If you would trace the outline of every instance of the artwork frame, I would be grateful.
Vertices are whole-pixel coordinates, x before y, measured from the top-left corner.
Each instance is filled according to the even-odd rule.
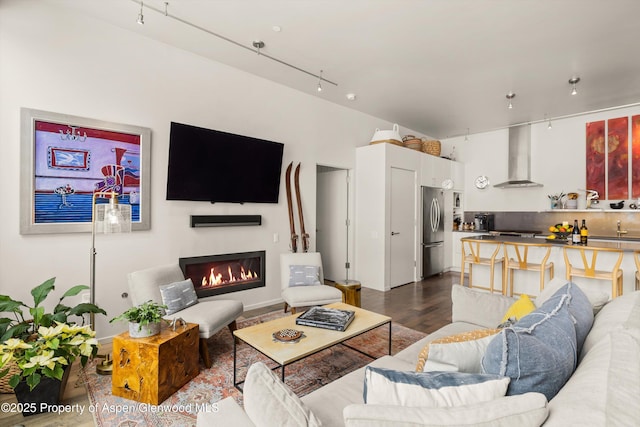
[[[150,164],[151,129],[142,127],[22,107],[21,112],[20,195],[20,234],[48,234],[82,232],[91,232],[91,217],[94,192],[115,191],[120,202],[132,204],[132,231],[150,229]],[[108,201],[97,199],[96,204]]]

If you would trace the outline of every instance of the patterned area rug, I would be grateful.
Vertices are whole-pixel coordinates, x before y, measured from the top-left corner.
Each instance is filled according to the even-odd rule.
[[[206,404],[213,403],[232,395],[241,405],[243,396],[233,385],[233,344],[231,332],[225,328],[209,340],[209,352],[214,365],[208,370],[201,364],[199,375],[158,406],[143,404],[130,400],[111,395],[111,377],[95,374],[95,362],[89,363],[81,375],[86,382],[89,399],[96,425],[100,427],[150,427],[195,426],[196,418],[196,406],[202,407]],[[286,383],[299,396],[303,396],[338,378],[371,362],[372,359],[344,346],[337,345],[286,367]],[[378,357],[386,355],[388,351],[388,327],[383,326],[346,342],[350,345]],[[425,334],[397,324],[392,324],[392,355],[425,336]],[[249,366],[260,360],[270,366],[277,365],[244,343],[238,345],[238,378],[243,380]],[[238,328],[245,327],[277,318],[283,315],[281,310],[252,318],[238,320]]]

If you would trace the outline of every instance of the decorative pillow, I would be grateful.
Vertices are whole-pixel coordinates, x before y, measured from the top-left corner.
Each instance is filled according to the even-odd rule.
[[[510,379],[504,376],[453,372],[404,372],[367,366],[365,370],[364,395],[364,403],[378,405],[395,405],[413,407],[444,407],[459,406],[489,401],[505,395]]]
[[[572,299],[572,287],[568,285],[537,309],[514,325],[506,328],[493,340],[489,344],[482,362],[483,372],[491,374],[508,376],[512,379],[506,395],[514,395],[529,392],[538,392],[544,394],[548,400],[552,399],[570,377],[575,369],[577,361],[577,348],[576,329],[573,318],[569,310],[569,304]]]
[[[536,309],[535,304],[531,300],[527,294],[521,294],[519,299],[509,308],[502,319],[501,323],[503,323],[514,318],[516,321],[519,320]]]
[[[499,333],[501,329],[479,329],[450,336],[434,340],[428,343],[419,354],[416,369],[417,372],[439,371],[453,371],[469,373],[481,373],[481,360],[489,343],[495,334]]]
[[[165,285],[159,286],[163,304],[167,306],[165,315],[173,314],[199,302],[191,279],[186,279],[186,280]]]
[[[593,309],[594,315],[598,313],[601,308],[608,302],[610,297],[608,293],[603,291],[600,289],[591,287],[587,284],[579,285],[575,284],[587,297]],[[539,307],[556,293],[561,288],[569,282],[565,279],[556,277],[549,281],[541,292],[535,299],[536,306]]]
[[[290,265],[290,276],[289,285],[290,287],[297,286],[320,285],[319,266],[309,265]]]
[[[246,376],[243,393],[244,408],[251,421],[258,427],[314,427],[321,426],[321,423],[314,414],[264,363],[258,362],[251,365]]]

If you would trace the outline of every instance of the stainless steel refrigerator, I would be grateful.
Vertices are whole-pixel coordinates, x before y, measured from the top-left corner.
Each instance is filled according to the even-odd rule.
[[[444,269],[444,191],[438,188],[426,187],[422,187],[422,215],[423,219],[422,248],[422,277],[428,277],[437,274],[442,273]]]

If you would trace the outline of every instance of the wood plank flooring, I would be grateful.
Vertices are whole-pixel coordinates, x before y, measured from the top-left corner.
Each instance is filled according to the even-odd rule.
[[[424,332],[430,333],[451,322],[451,285],[459,282],[459,273],[452,272],[395,288],[387,292],[377,291],[363,287],[361,292],[362,308],[390,316],[396,322],[410,328]],[[73,367],[65,392],[64,404],[72,405],[76,404],[85,409],[83,415],[76,411],[66,414],[41,414],[24,418],[20,413],[0,411],[0,426],[13,427],[21,426],[34,427],[60,427],[64,426],[85,427],[94,426],[93,416],[88,411],[89,403],[86,391],[82,384],[77,384],[79,368],[77,362]],[[282,308],[283,304],[278,304],[245,312],[243,317],[251,317]],[[16,403],[15,396],[11,394],[0,394],[0,405],[6,403]],[[101,352],[110,352],[110,345],[102,347]]]

